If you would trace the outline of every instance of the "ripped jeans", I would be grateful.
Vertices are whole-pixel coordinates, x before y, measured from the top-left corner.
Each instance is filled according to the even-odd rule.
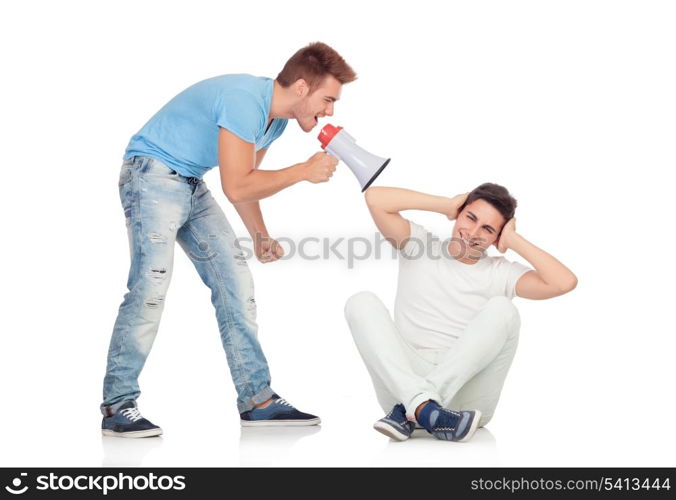
[[[241,413],[270,398],[274,393],[270,387],[270,375],[267,362],[257,338],[256,307],[252,277],[243,253],[223,212],[201,179],[183,177],[161,162],[152,158],[137,156],[123,162],[119,180],[119,191],[127,225],[131,262],[127,285],[128,290],[120,307],[111,338],[103,387],[103,402],[100,408],[103,415],[110,415],[126,401],[137,399],[140,394],[138,379],[157,333],[172,272],[175,241],[179,243],[191,260],[205,285],[210,288],[221,338],[236,391],[238,409]]]

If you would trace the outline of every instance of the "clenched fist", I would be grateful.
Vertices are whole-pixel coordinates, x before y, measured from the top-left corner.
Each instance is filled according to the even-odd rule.
[[[261,262],[264,263],[274,262],[284,256],[284,250],[280,244],[275,239],[268,237],[255,238],[254,248],[257,259]]]
[[[335,171],[336,167],[338,163],[338,159],[324,152],[318,152],[309,158],[304,164],[304,179],[313,183],[327,182]]]

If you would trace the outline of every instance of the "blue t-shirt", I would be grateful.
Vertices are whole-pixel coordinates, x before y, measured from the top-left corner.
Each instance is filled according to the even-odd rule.
[[[189,87],[173,98],[161,109],[131,138],[124,155],[124,160],[137,155],[155,158],[168,165],[181,175],[201,178],[210,169],[218,164],[218,141],[219,127],[223,127],[247,142],[255,144],[255,151],[266,148],[284,132],[288,119],[274,118],[268,129],[267,122],[273,93],[273,80],[265,77],[258,77],[246,74],[232,74],[219,76],[204,80]]]

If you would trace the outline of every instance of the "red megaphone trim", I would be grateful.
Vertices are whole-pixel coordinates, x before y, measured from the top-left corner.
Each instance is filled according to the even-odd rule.
[[[335,127],[330,124],[326,124],[321,130],[318,136],[318,138],[321,144],[322,149],[325,149],[331,141],[344,127]]]

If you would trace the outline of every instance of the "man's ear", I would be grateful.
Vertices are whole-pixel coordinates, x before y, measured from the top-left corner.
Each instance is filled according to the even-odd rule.
[[[293,85],[295,93],[297,97],[302,98],[308,95],[309,91],[309,86],[306,81],[302,78],[298,79]]]

